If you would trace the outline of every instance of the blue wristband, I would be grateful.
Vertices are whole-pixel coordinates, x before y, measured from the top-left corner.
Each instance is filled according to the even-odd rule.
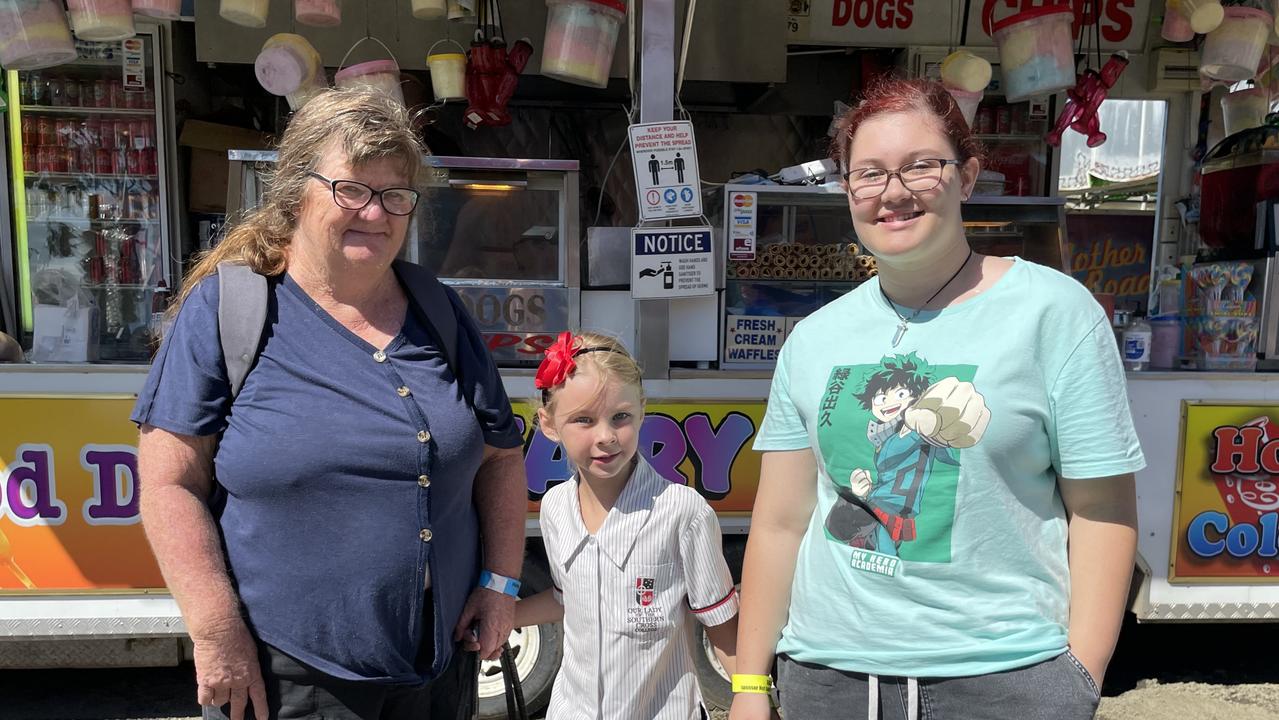
[[[484,588],[513,597],[517,597],[521,584],[518,580],[493,573],[487,570],[483,570],[479,577],[479,587]]]

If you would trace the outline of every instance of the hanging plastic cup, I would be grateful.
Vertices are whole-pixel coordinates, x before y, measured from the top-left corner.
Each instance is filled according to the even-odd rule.
[[[181,8],[181,0],[132,0],[132,7],[135,14],[167,20],[176,20],[180,18]]]
[[[341,11],[340,0],[294,0],[295,21],[303,25],[318,27],[335,27],[341,25]]]
[[[436,41],[428,50],[427,63],[430,71],[433,93],[437,102],[446,102],[456,100],[466,100],[465,85],[466,55],[462,45],[450,39]],[[434,53],[435,48],[443,43],[453,43],[461,52],[456,53]]]
[[[989,84],[992,77],[992,67],[988,61],[966,50],[959,50],[948,55],[941,64],[940,72],[943,84],[949,88],[954,88],[970,93],[974,92],[981,93]]]
[[[1199,34],[1206,34],[1215,30],[1222,23],[1224,16],[1224,10],[1219,0],[1180,0],[1180,9],[1184,17],[1188,20],[1193,31]]]
[[[1047,95],[1075,86],[1076,78],[1071,27],[1075,17],[1070,5],[1055,5],[1023,11],[994,24],[993,37],[998,47],[1007,101],[1011,103],[1021,101],[1033,96]]]
[[[1161,27],[1161,37],[1167,41],[1179,43],[1188,42],[1194,39],[1195,33],[1189,21],[1181,11],[1181,0],[1166,0],[1163,19]]]
[[[268,39],[254,62],[255,74],[261,86],[270,93],[286,98],[291,110],[296,111],[309,99],[327,87],[320,55],[306,39],[299,35],[287,33],[280,33]]]
[[[1207,35],[1202,49],[1201,74],[1216,81],[1237,82],[1253,78],[1267,44],[1267,40],[1273,28],[1274,17],[1264,11],[1248,7],[1233,6],[1225,9],[1225,16],[1218,28]]]
[[[447,8],[447,16],[449,20],[463,20],[474,17],[474,14],[470,7],[462,4],[457,0],[447,0],[446,6]]]
[[[1221,101],[1223,113],[1223,128],[1226,136],[1261,126],[1268,109],[1268,94],[1265,88],[1251,88],[1230,93],[1222,97]]]
[[[411,8],[412,14],[415,18],[425,20],[432,20],[441,18],[445,16],[448,10],[448,5],[446,0],[411,0]]]
[[[603,89],[607,84],[619,29],[627,13],[624,0],[546,0],[548,11],[541,71],[544,75],[568,82]]]
[[[355,42],[344,56],[334,77],[335,85],[340,88],[364,87],[382,91],[402,104],[404,100],[399,67],[390,49],[377,38],[367,36]],[[390,59],[365,62],[348,67],[343,67],[353,51],[365,40],[370,40],[379,44],[386,52]]]
[[[135,35],[132,6],[128,0],[68,0],[67,5],[70,12],[72,29],[76,37],[82,40],[103,42],[127,39]]]
[[[243,26],[253,28],[260,28],[266,25],[269,9],[269,0],[220,0],[219,16],[228,21]]]
[[[38,0],[34,3],[20,5],[12,2],[0,3],[0,66],[8,70],[34,70],[70,62],[76,59],[76,52],[63,8],[58,0]]]

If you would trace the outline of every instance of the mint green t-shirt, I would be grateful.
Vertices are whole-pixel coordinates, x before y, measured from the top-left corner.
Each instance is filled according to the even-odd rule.
[[[1113,333],[1104,313],[1085,288],[1060,272],[1020,259],[984,293],[944,310],[921,313],[893,348],[899,320],[873,279],[800,322],[782,347],[764,420],[753,447],[764,452],[811,448],[817,460],[817,504],[799,551],[789,614],[777,651],[794,659],[849,671],[908,677],[971,676],[1028,666],[1066,650],[1070,581],[1067,557],[1067,523],[1055,476],[1083,481],[1134,472],[1145,466],[1128,407],[1125,378]]]

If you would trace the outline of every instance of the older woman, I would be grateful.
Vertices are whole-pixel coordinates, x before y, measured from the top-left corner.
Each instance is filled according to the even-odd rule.
[[[177,313],[132,415],[140,427],[141,512],[149,540],[194,641],[199,699],[208,717],[243,717],[248,702],[257,718],[453,718],[475,656],[456,652],[456,641],[494,657],[512,627],[514,597],[498,590],[521,572],[525,496],[521,443],[502,383],[474,325],[450,294],[458,328],[457,358],[447,358],[396,260],[418,199],[415,182],[422,152],[404,108],[371,92],[331,91],[310,101],[290,122],[261,205],[228,231],[225,240],[200,260],[188,276]],[[218,339],[218,263],[240,261],[267,278],[267,316],[257,359],[238,393],[232,391]]]
[[[976,254],[966,238],[961,212],[980,171],[980,148],[950,95],[936,82],[892,80],[877,86],[841,120],[835,145],[859,242],[878,258],[879,275],[801,322],[784,343],[755,448],[765,451],[743,576],[737,672],[767,676],[776,654],[784,716],[794,718],[982,718],[988,720],[1083,720],[1094,716],[1101,684],[1120,626],[1136,552],[1134,474],[1144,463],[1129,413],[1124,376],[1111,329],[1101,308],[1077,282],[1055,270],[1021,260]],[[767,717],[766,677],[740,678],[732,720]]]

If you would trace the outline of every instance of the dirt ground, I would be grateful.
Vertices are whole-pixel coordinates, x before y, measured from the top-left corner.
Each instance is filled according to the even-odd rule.
[[[1130,621],[1125,627],[1103,687],[1103,700],[1096,720],[1279,720],[1279,664],[1273,655],[1279,646],[1279,623],[1244,625],[1138,625]],[[189,664],[181,667],[121,670],[0,671],[0,720],[199,720],[193,694],[193,669]],[[723,720],[725,713],[714,713],[715,720]]]
[[[1116,697],[1103,698],[1096,720],[1273,720],[1279,716],[1279,684],[1218,685],[1194,682],[1165,684],[1150,680],[1141,682],[1137,688]]]

